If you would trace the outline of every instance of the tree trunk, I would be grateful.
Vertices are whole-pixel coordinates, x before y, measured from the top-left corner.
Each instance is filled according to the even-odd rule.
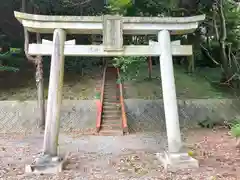
[[[41,56],[40,55],[37,59],[36,76],[36,81],[38,96],[38,106],[40,113],[40,118],[38,123],[38,127],[44,129],[45,125],[45,107],[44,90],[44,86],[43,69],[43,60]],[[41,43],[41,40],[40,35],[41,34],[37,33],[37,43]]]
[[[22,2],[20,11],[22,12],[26,12],[26,6],[27,8],[26,4],[26,0],[22,0],[21,2]]]
[[[222,81],[226,81],[227,80],[231,77],[231,73],[228,64],[228,58],[226,52],[226,37],[227,39],[226,30],[226,22],[223,10],[223,0],[219,0],[219,2],[217,4],[218,8],[218,12],[220,20],[220,32],[221,32],[219,36],[220,53],[220,57],[221,61],[224,71],[223,75],[222,76]]]
[[[37,125],[38,127],[39,128],[43,128],[44,130],[45,122],[45,110],[44,93],[44,89],[43,74],[43,70],[42,57],[40,56],[33,57],[28,54],[29,38],[29,34],[26,28],[24,28],[24,36],[25,40],[24,47],[25,54],[28,60],[34,64],[36,65],[36,74],[35,74],[38,96],[38,106],[40,113],[40,118]],[[22,0],[22,5],[21,10],[22,12],[26,12],[26,6],[27,8],[26,0]],[[39,33],[36,34],[37,43],[41,43],[41,38]]]
[[[151,81],[152,77],[152,60],[151,56],[149,56],[148,61],[148,76],[150,77],[148,77]]]

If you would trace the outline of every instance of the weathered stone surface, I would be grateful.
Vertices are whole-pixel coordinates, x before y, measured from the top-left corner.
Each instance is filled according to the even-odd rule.
[[[104,16],[103,25],[103,40],[104,50],[107,51],[119,51],[123,50],[123,32],[122,27],[123,29],[122,22],[122,17],[120,16],[114,16],[106,15]]]
[[[193,127],[197,125],[199,121],[202,121],[208,119],[216,123],[226,121],[232,120],[240,117],[240,113],[239,109],[240,101],[236,100],[228,99],[190,99],[188,100],[178,100],[178,107],[180,123],[181,127]],[[163,100],[153,100],[131,99],[126,99],[125,101],[128,121],[130,125],[134,126],[138,131],[144,130],[146,131],[150,131],[154,128],[160,131],[165,130],[165,121],[163,104]],[[153,125],[149,126],[150,122]]]
[[[28,132],[30,133],[35,131],[37,123],[37,119],[39,118],[39,112],[37,108],[37,104],[36,101],[26,101],[22,102],[18,101],[0,101],[0,133],[6,133],[17,132],[19,133],[24,132]],[[94,100],[89,100],[77,101],[71,100],[72,101],[65,100],[61,106],[60,121],[60,127],[61,131],[68,132],[75,130],[80,130],[84,128],[95,128],[95,126],[97,111],[96,104]]]
[[[64,165],[66,161],[66,158],[62,158],[57,156],[58,157],[51,157],[47,155],[41,155],[41,156],[37,158],[33,164],[27,165],[25,167],[25,173],[32,174],[57,174],[63,171]]]
[[[189,100],[178,100],[180,123],[181,127],[189,127],[196,126],[198,121],[206,120],[208,118],[215,122],[222,122],[226,120],[231,120],[240,117],[240,101],[228,99],[193,99]],[[34,101],[0,101],[0,133],[15,132],[35,132],[37,121],[39,114],[37,107],[37,103]],[[163,104],[163,100],[125,99],[128,122],[131,128],[138,131],[152,131],[156,130],[161,131],[165,130],[165,121]],[[95,100],[64,100],[61,108],[60,123],[61,131],[67,132],[89,128],[95,128],[97,110]]]
[[[178,170],[189,169],[198,168],[199,166],[199,164],[197,160],[191,157],[186,153],[169,153],[165,152],[163,153],[157,153],[157,156],[160,161],[164,167],[166,171],[170,171],[174,172]]]
[[[70,34],[101,34],[103,29],[102,20],[103,22],[103,16],[53,16],[37,15],[29,14],[18,12],[14,12],[15,17],[22,23],[24,27],[26,27],[28,31],[32,32],[49,33],[53,33],[54,29],[58,28],[62,28],[66,30]],[[184,34],[192,32],[198,27],[198,23],[205,19],[205,15],[198,15],[200,16],[184,17],[122,17],[123,25],[123,30],[124,34],[140,34],[144,35],[149,34],[155,34],[162,29],[166,29],[171,30],[171,34]]]

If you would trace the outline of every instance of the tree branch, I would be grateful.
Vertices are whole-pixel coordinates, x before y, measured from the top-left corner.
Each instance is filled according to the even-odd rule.
[[[213,5],[213,18],[212,18],[214,30],[215,30],[216,38],[218,41],[219,39],[219,33],[216,19],[217,11],[216,5]]]
[[[200,46],[205,52],[209,59],[211,59],[216,65],[220,65],[220,63],[219,63],[212,57],[207,49],[201,44],[200,45]]]

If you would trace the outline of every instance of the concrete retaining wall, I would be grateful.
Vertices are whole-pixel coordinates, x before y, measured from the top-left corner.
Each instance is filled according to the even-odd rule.
[[[178,100],[181,126],[192,126],[196,125],[198,121],[204,120],[208,118],[216,122],[218,121],[231,120],[240,116],[240,101],[225,99],[194,99],[190,100]],[[22,102],[16,101],[0,101],[0,133],[11,132],[27,132],[25,131],[33,132],[36,128],[37,121],[39,116],[36,101],[26,101]],[[163,102],[162,100],[153,100],[131,99],[126,99],[125,101],[128,120],[130,127],[136,131],[155,131],[165,129]],[[64,100],[61,110],[61,131],[65,131],[68,132],[74,130],[91,129],[95,129],[95,125],[97,112],[96,104],[94,100]]]
[[[202,121],[208,119],[214,122],[221,122],[225,121],[232,120],[239,117],[240,119],[240,101],[236,100],[226,99],[191,99],[189,100],[178,100],[178,104],[180,124],[183,127],[192,127],[197,125],[199,121]],[[137,131],[146,130],[144,131],[156,129],[161,130],[165,130],[165,121],[163,104],[163,100],[153,100],[131,99],[125,100],[127,112],[128,121],[132,127],[136,128]]]
[[[0,133],[9,132],[33,132],[36,128],[37,121],[39,117],[39,112],[37,108],[37,104],[36,101],[26,101],[22,102],[16,101],[0,101]],[[95,128],[95,124],[96,120],[97,112],[96,104],[94,100],[67,100],[63,102],[61,109],[61,121],[60,126],[62,131],[80,130],[84,127],[85,128]]]

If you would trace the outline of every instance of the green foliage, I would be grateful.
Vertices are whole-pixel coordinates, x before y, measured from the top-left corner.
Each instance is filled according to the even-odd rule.
[[[10,48],[10,53],[13,54],[21,54],[22,53],[22,49],[20,48]]]
[[[212,59],[208,58],[199,45],[200,44],[204,46],[209,52],[213,59],[220,64],[215,66],[221,66],[219,54],[219,42],[216,38],[216,35],[212,21],[213,17],[213,11],[212,7],[213,3],[218,2],[218,0],[200,0],[196,1],[188,0],[135,0],[108,0],[107,13],[116,13],[128,16],[187,16],[201,14],[207,14],[207,20],[200,24],[201,28],[207,29],[207,33],[195,33],[195,39],[192,41],[187,41],[186,44],[194,44],[194,57],[199,60],[207,63],[194,63],[197,65],[212,65]],[[40,14],[59,15],[98,15],[104,12],[104,1],[82,0],[55,0],[51,1],[47,0],[32,0],[27,1],[28,13],[32,13],[31,9],[36,8]],[[224,13],[226,18],[227,32],[227,41],[228,47],[231,46],[231,51],[233,58],[229,65],[234,73],[240,74],[239,69],[234,64],[239,63],[240,57],[240,32],[239,28],[240,22],[240,13],[234,0],[224,0]],[[7,15],[13,13],[9,13],[12,9],[19,10],[22,1],[8,0],[2,0],[1,5],[1,11]],[[2,40],[6,44],[6,35],[10,40],[12,46],[14,34],[6,25],[0,29],[0,45]],[[86,62],[81,62],[73,60],[65,66],[68,70],[73,70],[76,66],[79,72]],[[220,24],[219,17],[217,17],[217,25],[220,30]],[[11,24],[10,19],[13,19],[8,16],[5,20],[10,22],[6,24]],[[199,36],[202,36],[201,41],[199,41]],[[143,44],[148,43],[145,39]],[[185,11],[189,13],[181,13]],[[208,43],[206,39],[210,39]],[[22,41],[20,45],[24,45]],[[179,14],[174,12],[179,11]],[[228,48],[226,48],[227,52]]]
[[[210,129],[214,127],[216,124],[216,123],[212,121],[208,116],[206,119],[199,122],[198,121],[198,125],[202,127],[203,128],[210,128]]]
[[[232,136],[237,138],[240,137],[240,119],[237,118],[232,120],[228,123],[228,127],[229,126],[231,130],[231,134]]]
[[[1,65],[1,59],[10,59],[8,58],[12,56],[12,55],[20,53],[19,49],[17,48],[11,48],[10,51],[4,53],[0,53],[0,59],[1,57],[0,62],[0,72],[6,71],[15,72],[19,71],[19,68],[9,66],[3,65]],[[8,65],[10,64],[12,63],[8,63]]]
[[[2,71],[6,71],[15,72],[19,71],[19,69],[14,67],[2,66],[0,66],[0,73]]]
[[[84,61],[77,57],[67,57],[66,61],[65,62],[65,70],[68,72],[72,72],[81,73],[82,69],[84,66]]]
[[[121,78],[123,79],[121,80],[134,80],[139,74],[141,66],[145,63],[146,63],[147,57],[118,57],[113,59],[114,62],[113,65],[121,70],[122,74]]]
[[[234,124],[236,125],[232,126],[231,131],[232,136],[237,137],[235,138],[239,138],[240,136],[240,123],[237,123],[239,124]]]
[[[96,92],[95,97],[95,99],[99,99],[100,101],[101,97],[101,93],[100,92]]]
[[[46,0],[33,0],[35,1],[30,1],[33,5],[39,9],[39,12],[54,15],[95,15],[100,14],[103,12],[104,8],[104,1],[102,0],[95,1],[91,0],[50,0],[52,1]]]
[[[107,4],[108,13],[117,14],[125,14],[127,13],[127,9],[132,6],[132,0],[108,0],[108,6]]]
[[[167,15],[170,13],[170,9],[175,7],[177,5],[177,1],[175,0],[139,0],[135,0],[135,2],[133,6],[129,7],[129,8],[127,11],[127,15],[134,16],[134,15],[141,16],[162,16]]]

